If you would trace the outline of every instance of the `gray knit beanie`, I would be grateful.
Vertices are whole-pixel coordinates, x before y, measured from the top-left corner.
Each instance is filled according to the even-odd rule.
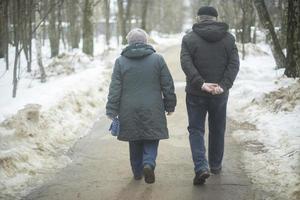
[[[135,28],[133,29],[127,34],[126,38],[128,42],[129,45],[137,43],[142,43],[147,44],[148,38],[148,34],[143,30],[139,28]]]

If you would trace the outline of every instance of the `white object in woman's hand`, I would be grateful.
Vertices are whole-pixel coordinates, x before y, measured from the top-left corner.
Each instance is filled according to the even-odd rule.
[[[113,117],[108,115],[106,115],[108,119],[113,120]]]
[[[170,116],[175,112],[167,112],[167,115]]]

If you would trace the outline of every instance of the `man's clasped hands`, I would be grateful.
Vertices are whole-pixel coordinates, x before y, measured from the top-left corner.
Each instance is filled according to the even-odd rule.
[[[224,91],[222,87],[216,83],[204,83],[201,88],[202,90],[212,94],[215,95],[223,93]]]

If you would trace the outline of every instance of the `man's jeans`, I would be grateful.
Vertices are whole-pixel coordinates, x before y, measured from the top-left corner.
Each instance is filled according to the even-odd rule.
[[[219,169],[222,167],[222,163],[224,148],[224,137],[226,126],[226,110],[228,98],[228,95],[211,97],[207,96],[196,96],[187,94],[186,98],[186,102],[188,114],[189,125],[188,127],[190,144],[191,148],[194,165],[195,172],[206,170],[208,170],[208,165],[205,153],[206,153],[204,139],[206,114],[208,113],[209,137],[208,147],[208,151],[209,165],[211,169]]]
[[[129,141],[130,159],[131,165],[133,173],[136,176],[141,176],[143,172],[143,167],[146,163],[147,164],[153,167],[153,169],[155,168],[156,164],[157,150],[158,148],[159,140],[140,140],[136,141]]]

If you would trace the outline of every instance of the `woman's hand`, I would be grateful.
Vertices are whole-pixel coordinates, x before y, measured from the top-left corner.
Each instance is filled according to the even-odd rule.
[[[115,118],[111,116],[109,116],[111,115],[106,115],[108,119],[113,120]]]

